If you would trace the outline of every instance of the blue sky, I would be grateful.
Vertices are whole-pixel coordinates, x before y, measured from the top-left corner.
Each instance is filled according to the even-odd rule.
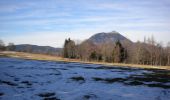
[[[139,40],[143,41],[144,36],[149,37],[153,35],[158,42],[163,42],[165,45],[170,39],[170,0],[0,0],[0,37],[5,43],[12,42],[16,44],[26,44],[47,45],[57,47],[62,47],[65,38],[70,37],[75,40],[83,40],[88,38],[92,35],[96,33],[103,32],[117,31],[128,38],[135,42],[135,41]]]

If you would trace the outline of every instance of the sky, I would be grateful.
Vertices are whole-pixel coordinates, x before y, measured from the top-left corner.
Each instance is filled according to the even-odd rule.
[[[165,44],[170,40],[170,0],[0,0],[0,39],[6,43],[12,42],[16,44],[32,44],[44,46],[62,47],[65,39],[69,37],[77,41],[80,40],[84,40],[95,34],[95,33],[117,31],[131,40],[135,42],[139,40],[143,41],[145,37],[150,37],[153,35],[156,40]]]

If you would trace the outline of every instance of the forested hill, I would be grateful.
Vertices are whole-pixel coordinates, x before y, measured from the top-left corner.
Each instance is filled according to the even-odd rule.
[[[104,62],[123,63],[141,64],[152,65],[158,65],[169,66],[170,64],[170,46],[164,47],[152,37],[150,38],[144,38],[144,41],[133,42],[120,34],[118,32],[112,31],[114,32],[104,33],[106,32],[100,33],[98,33],[94,35],[88,39],[79,44],[76,44],[74,41],[69,38],[65,40],[63,51],[63,57],[68,58],[74,58],[83,60],[88,61],[100,61]]]
[[[62,49],[63,48],[56,48],[48,46],[41,46],[35,45],[25,44],[21,44],[19,45],[15,45],[15,51],[24,52],[38,53],[45,54],[54,54],[55,55],[60,54],[60,53]]]
[[[107,32],[98,33],[90,37],[91,38],[87,39],[95,44],[102,44],[110,42],[113,42],[114,43],[119,40],[121,43],[128,42],[128,43],[132,43],[132,41],[128,39],[119,33],[115,31],[110,32],[106,33]]]
[[[106,33],[104,32],[95,34],[88,39],[84,41],[79,44],[75,43],[75,41],[69,38],[65,40],[63,48],[56,48],[48,46],[41,46],[24,44],[22,45],[16,45],[12,44],[12,43],[7,46],[6,47],[2,41],[0,41],[0,51],[2,50],[17,51],[33,53],[37,53],[55,55],[61,55],[66,58],[81,59],[81,60],[90,61],[100,61],[104,62],[123,63],[141,64],[152,65],[158,65],[169,66],[170,64],[170,47],[168,44],[167,47],[163,47],[161,43],[157,42],[154,38],[155,37],[148,38],[144,38],[144,41],[133,42],[120,34],[117,32],[113,31],[113,32]]]

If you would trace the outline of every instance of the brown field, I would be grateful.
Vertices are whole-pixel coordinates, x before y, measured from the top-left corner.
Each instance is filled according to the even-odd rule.
[[[90,61],[92,62],[86,61],[82,61],[78,59],[69,59],[56,56],[41,54],[35,54],[29,53],[19,52],[3,51],[4,52],[0,51],[0,56],[12,57],[17,58],[29,59],[38,60],[44,60],[53,61],[57,61],[72,62],[86,63],[91,64],[100,64],[105,65],[109,67],[111,66],[115,66],[130,67],[140,68],[153,69],[161,69],[170,70],[170,66],[156,66],[146,65],[132,64],[116,63],[112,63],[100,62]]]

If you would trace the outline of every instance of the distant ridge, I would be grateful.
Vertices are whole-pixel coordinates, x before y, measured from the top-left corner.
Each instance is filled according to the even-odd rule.
[[[115,31],[111,31],[113,32],[104,32],[98,33],[92,36],[88,39],[87,40],[92,42],[97,45],[100,44],[111,43],[109,42],[114,43],[119,40],[122,44],[127,43],[128,43],[132,44],[133,42],[125,37],[119,33]],[[56,48],[49,46],[42,46],[27,44],[21,44],[19,45],[15,45],[15,51],[22,52],[38,53],[42,54],[46,54],[57,55],[61,54],[62,50],[62,48]]]
[[[110,42],[115,42],[119,40],[119,41],[123,43],[126,42],[132,43],[132,41],[128,39],[119,33],[115,31],[111,31],[113,32],[106,32],[108,33],[104,32],[98,33],[90,37],[91,38],[87,39],[95,44],[100,44]]]
[[[57,55],[61,52],[62,48],[56,48],[49,46],[42,46],[27,44],[22,44],[18,45],[15,45],[15,51],[24,52],[37,53],[46,54],[50,54]]]

